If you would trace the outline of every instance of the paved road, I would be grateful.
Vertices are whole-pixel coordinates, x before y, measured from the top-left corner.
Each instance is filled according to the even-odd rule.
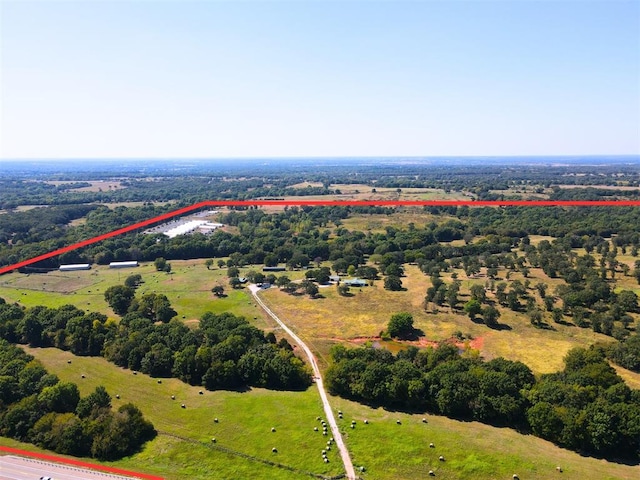
[[[260,288],[255,285],[250,285],[249,288],[253,296],[257,302],[294,340],[304,351],[308,358],[313,370],[316,384],[322,401],[326,417],[331,429],[332,434],[340,453],[344,466],[347,478],[353,480],[357,478],[351,459],[337,424],[326,393],[320,371],[315,358],[308,346],[283,322],[265,305],[258,295]]]
[[[132,478],[94,471],[70,466],[14,456],[10,455],[0,456],[0,480],[39,480],[42,476],[50,477],[54,480],[132,480]]]

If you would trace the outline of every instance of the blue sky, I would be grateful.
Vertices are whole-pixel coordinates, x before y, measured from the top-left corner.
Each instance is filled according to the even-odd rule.
[[[56,1],[0,0],[0,158],[371,156],[640,154],[640,0],[574,1],[288,1]]]

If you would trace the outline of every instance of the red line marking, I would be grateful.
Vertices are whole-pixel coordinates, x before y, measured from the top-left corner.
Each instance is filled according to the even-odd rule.
[[[510,201],[438,200],[410,200],[404,201],[382,200],[354,200],[350,201],[328,200],[215,200],[201,202],[119,229],[25,260],[14,264],[0,268],[0,275],[25,266],[86,246],[180,215],[205,207],[228,206],[381,206],[466,206],[474,207],[521,206],[557,207],[580,206],[584,207],[607,206],[627,206],[636,207],[640,206],[640,201],[546,201],[532,200]]]
[[[122,469],[94,464],[78,460],[40,453],[27,451],[4,446],[0,446],[0,451],[9,453],[52,462],[57,463],[61,463],[83,468],[91,469],[115,474],[119,474],[142,479],[151,480],[164,480],[163,477],[154,476],[152,475],[134,472]]]

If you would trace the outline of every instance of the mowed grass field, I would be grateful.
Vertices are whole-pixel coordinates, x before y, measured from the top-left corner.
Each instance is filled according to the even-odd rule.
[[[137,290],[136,295],[140,296],[146,293],[161,293],[168,297],[179,318],[190,324],[197,322],[204,312],[210,311],[216,313],[228,311],[241,315],[252,321],[261,329],[271,329],[275,323],[258,308],[247,289],[232,290],[229,285],[225,269],[214,267],[210,270],[205,267],[204,260],[186,260],[184,261],[171,261],[172,273],[157,272],[152,263],[141,263],[139,267],[127,269],[111,269],[106,266],[93,266],[91,270],[64,272],[55,271],[41,274],[28,274],[12,273],[0,277],[0,297],[11,302],[16,302],[27,307],[42,305],[57,307],[67,304],[72,304],[86,311],[97,311],[114,318],[116,316],[103,298],[105,290],[114,285],[121,285],[129,275],[138,274],[142,276],[143,282]],[[216,285],[223,285],[226,296],[222,298],[215,297],[210,291]],[[242,270],[242,274],[246,273],[247,269]]]
[[[321,451],[326,445],[327,438],[313,428],[320,425],[316,418],[323,415],[322,407],[315,385],[304,392],[287,392],[256,389],[246,392],[208,391],[188,385],[176,379],[156,379],[118,367],[101,358],[80,357],[52,348],[42,349],[24,348],[27,352],[39,359],[50,372],[54,372],[64,381],[72,381],[78,385],[82,395],[88,394],[99,385],[104,385],[112,397],[112,403],[115,408],[126,402],[134,402],[160,433],[142,452],[130,458],[107,464],[161,475],[169,479],[206,478],[266,478],[287,479],[305,477],[307,472],[329,476],[339,475],[343,469],[336,450],[329,452],[330,464],[322,462]],[[216,445],[255,458],[251,459],[215,449]],[[278,463],[293,469],[292,471],[264,464],[260,460]],[[279,452],[272,453],[274,446]]]
[[[312,429],[320,424],[315,418],[323,415],[316,389],[312,386],[307,392],[279,392],[257,389],[242,393],[205,391],[201,396],[199,390],[172,379],[157,380],[119,368],[100,358],[77,357],[55,349],[25,349],[63,380],[77,382],[84,396],[98,385],[104,385],[114,398],[117,392],[121,397],[112,401],[115,406],[133,400],[161,433],[141,452],[123,460],[104,464],[174,479],[292,479],[309,478],[308,473],[330,476],[341,474],[342,466],[335,447],[328,453],[330,464],[324,464],[320,456],[328,438]],[[521,435],[512,430],[492,427],[474,422],[468,423],[430,415],[413,415],[372,408],[331,396],[333,410],[342,410],[344,417],[339,423],[355,465],[366,467],[360,478],[386,480],[428,477],[428,470],[434,470],[438,479],[508,479],[515,473],[523,479],[545,479],[560,476],[569,479],[636,479],[640,473],[640,467],[623,465],[581,456],[534,437]],[[33,450],[39,449],[6,439],[0,439],[0,444]],[[255,459],[279,463],[294,470],[267,465]],[[227,447],[232,453],[221,451],[211,446]],[[556,465],[564,468],[561,475],[555,470]],[[352,420],[357,422],[355,429],[349,428]],[[437,460],[440,455],[446,457],[444,462]],[[279,450],[275,455],[271,451],[273,446]],[[252,459],[237,455],[248,454]]]

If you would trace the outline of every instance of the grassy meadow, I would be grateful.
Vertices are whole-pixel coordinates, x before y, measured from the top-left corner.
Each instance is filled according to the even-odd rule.
[[[76,382],[84,396],[98,385],[104,385],[113,397],[114,406],[130,401],[135,402],[161,433],[139,453],[108,465],[162,476],[168,480],[261,478],[268,479],[294,479],[309,478],[309,473],[324,476],[338,475],[343,471],[335,446],[328,454],[331,463],[323,464],[320,453],[328,439],[312,429],[319,424],[315,417],[324,415],[314,386],[305,392],[281,392],[256,389],[246,392],[203,392],[173,379],[158,380],[114,366],[100,358],[77,357],[58,350],[24,348],[63,380]],[[510,429],[493,427],[473,422],[461,422],[437,416],[408,414],[376,409],[333,396],[331,400],[334,411],[343,410],[344,417],[339,423],[355,465],[366,467],[360,478],[385,480],[427,477],[432,469],[440,479],[508,479],[515,473],[523,479],[547,479],[557,475],[556,466],[563,467],[562,478],[635,479],[640,475],[640,468],[581,456],[534,437],[521,435]],[[1,438],[0,444],[37,451],[36,447]],[[275,462],[288,468],[268,465],[263,461]],[[350,428],[351,419],[357,422],[355,429]],[[279,450],[275,455],[271,451],[273,446]],[[214,447],[230,449],[224,452]],[[445,462],[438,461],[441,454]]]

